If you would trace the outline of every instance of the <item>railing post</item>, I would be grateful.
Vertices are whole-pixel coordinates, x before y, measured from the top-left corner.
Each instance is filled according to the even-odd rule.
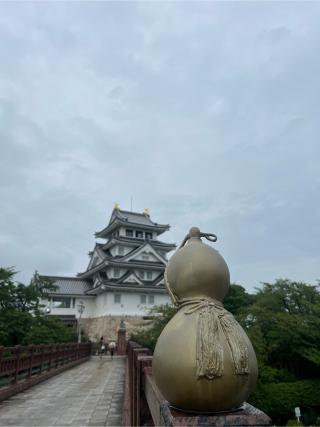
[[[15,349],[15,368],[14,379],[14,383],[17,383],[18,379],[19,366],[20,354],[20,346],[16,346]]]
[[[33,348],[32,344],[29,348],[29,363],[28,378],[30,379],[32,375],[33,361],[34,346]]]
[[[0,375],[3,371],[2,360],[3,356],[4,348],[3,346],[0,346]]]
[[[126,353],[126,329],[124,321],[122,320],[120,324],[120,326],[118,330],[117,343],[117,354],[120,355],[125,355]]]
[[[89,345],[88,356],[91,357],[92,353],[92,351],[93,345],[91,341],[90,340]]]
[[[133,349],[133,354],[132,367],[133,371],[132,374],[132,389],[133,393],[132,400],[133,405],[132,406],[132,425],[134,426],[138,426],[138,418],[137,414],[138,410],[138,402],[139,402],[137,390],[137,380],[138,372],[137,374],[138,362],[138,356],[141,355],[149,355],[151,351],[147,348],[143,348],[139,346],[140,347],[134,348]]]
[[[42,344],[40,348],[41,355],[40,370],[40,374],[42,373],[43,367],[44,351],[44,347]]]
[[[68,364],[68,355],[69,357],[68,350],[68,344],[65,344],[64,347],[64,364]]]
[[[62,344],[62,367],[65,363],[65,353],[66,347],[65,349],[65,344]]]
[[[153,425],[149,423],[152,419],[146,398],[144,394],[144,367],[152,367],[152,362],[153,356],[147,355],[137,355],[136,382],[136,405],[137,409],[136,414],[136,418],[137,426],[146,425]]]
[[[52,360],[52,354],[53,346],[49,346],[48,348],[49,352],[48,368],[48,372],[49,371],[51,370]]]
[[[58,359],[58,353],[59,355],[58,350],[58,346],[59,345],[55,344],[55,369],[59,368],[58,367],[58,362],[59,364]]]

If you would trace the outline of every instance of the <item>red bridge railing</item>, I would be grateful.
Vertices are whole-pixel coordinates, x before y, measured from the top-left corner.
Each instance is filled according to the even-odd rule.
[[[91,343],[70,343],[68,344],[38,345],[7,347],[0,347],[0,400],[1,400],[45,379],[68,368],[87,360],[90,356],[91,352]]]
[[[204,414],[185,412],[175,409],[164,399],[154,380],[152,373],[152,353],[150,349],[144,348],[135,342],[129,341],[127,345],[127,360],[125,390],[122,425],[134,427],[143,426],[172,427],[181,427],[190,426],[197,427],[206,426],[261,427],[270,427],[272,423],[270,418],[260,410],[246,403],[237,411],[232,411],[229,413]]]

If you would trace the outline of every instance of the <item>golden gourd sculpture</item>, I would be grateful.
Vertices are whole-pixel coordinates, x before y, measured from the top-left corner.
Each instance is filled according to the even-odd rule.
[[[211,241],[217,241],[216,235],[201,232],[197,227],[193,227],[169,262],[165,272],[165,282],[172,300],[179,310],[166,326],[159,337],[154,353],[153,362],[153,374],[160,391],[172,406],[183,410],[209,412],[227,411],[239,408],[255,387],[258,372],[256,358],[251,342],[244,331],[231,314],[223,306],[222,301],[228,291],[230,280],[228,266],[218,251],[201,241],[202,236]]]

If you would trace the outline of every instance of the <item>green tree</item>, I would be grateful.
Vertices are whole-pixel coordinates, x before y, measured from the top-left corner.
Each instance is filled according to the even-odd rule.
[[[229,311],[236,316],[243,312],[253,303],[255,299],[255,295],[249,294],[245,289],[245,288],[240,285],[236,284],[231,284],[228,293],[225,298],[223,303],[225,308]]]
[[[150,320],[150,324],[147,326],[141,327],[137,332],[132,334],[130,338],[131,340],[135,341],[144,346],[151,349],[153,351],[155,347],[157,340],[161,333],[163,329],[170,320],[177,312],[177,308],[172,305],[168,304],[156,306],[149,311]]]
[[[254,344],[259,360],[264,360],[271,366],[275,368],[286,369],[298,378],[312,378],[319,376],[320,360],[320,295],[318,287],[299,282],[293,282],[281,279],[272,284],[264,283],[262,289],[259,289],[254,302],[242,313],[240,321],[247,331]]]
[[[256,352],[259,364],[259,378],[257,388],[248,401],[268,413],[277,424],[286,424],[287,420],[293,416],[293,408],[297,406],[301,407],[305,418],[305,422],[314,423],[316,415],[320,410],[320,311],[320,297],[319,288],[305,283],[281,279],[272,284],[264,283],[262,288],[258,290],[253,303],[240,314],[240,321],[251,339]]]
[[[48,317],[38,316],[34,318],[30,328],[27,332],[22,341],[23,344],[50,344],[54,343],[77,342],[77,335],[75,329],[66,327],[60,319],[50,316]]]
[[[0,268],[0,345],[10,346],[34,343],[33,344],[75,341],[76,339],[75,333],[56,319],[43,316],[40,298],[47,294],[51,290],[56,287],[49,282],[36,275],[28,286],[14,281],[14,277],[16,273],[13,268]]]

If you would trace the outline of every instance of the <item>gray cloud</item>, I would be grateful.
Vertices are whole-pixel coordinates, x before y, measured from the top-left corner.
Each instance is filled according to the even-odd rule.
[[[1,265],[16,265],[22,280],[28,280],[35,269],[49,274],[74,274],[86,268],[87,254],[94,244],[93,233],[107,224],[115,200],[128,210],[132,195],[137,211],[149,206],[154,220],[171,224],[172,228],[165,240],[181,241],[190,226],[196,225],[219,236],[217,247],[229,263],[233,280],[251,289],[262,281],[283,277],[314,282],[319,278],[319,252],[316,246],[320,237],[319,216],[319,104],[318,99],[320,62],[318,53],[320,4],[314,3],[227,3],[198,2],[176,3],[83,3],[29,3],[0,3],[0,109],[1,179],[0,246]]]

